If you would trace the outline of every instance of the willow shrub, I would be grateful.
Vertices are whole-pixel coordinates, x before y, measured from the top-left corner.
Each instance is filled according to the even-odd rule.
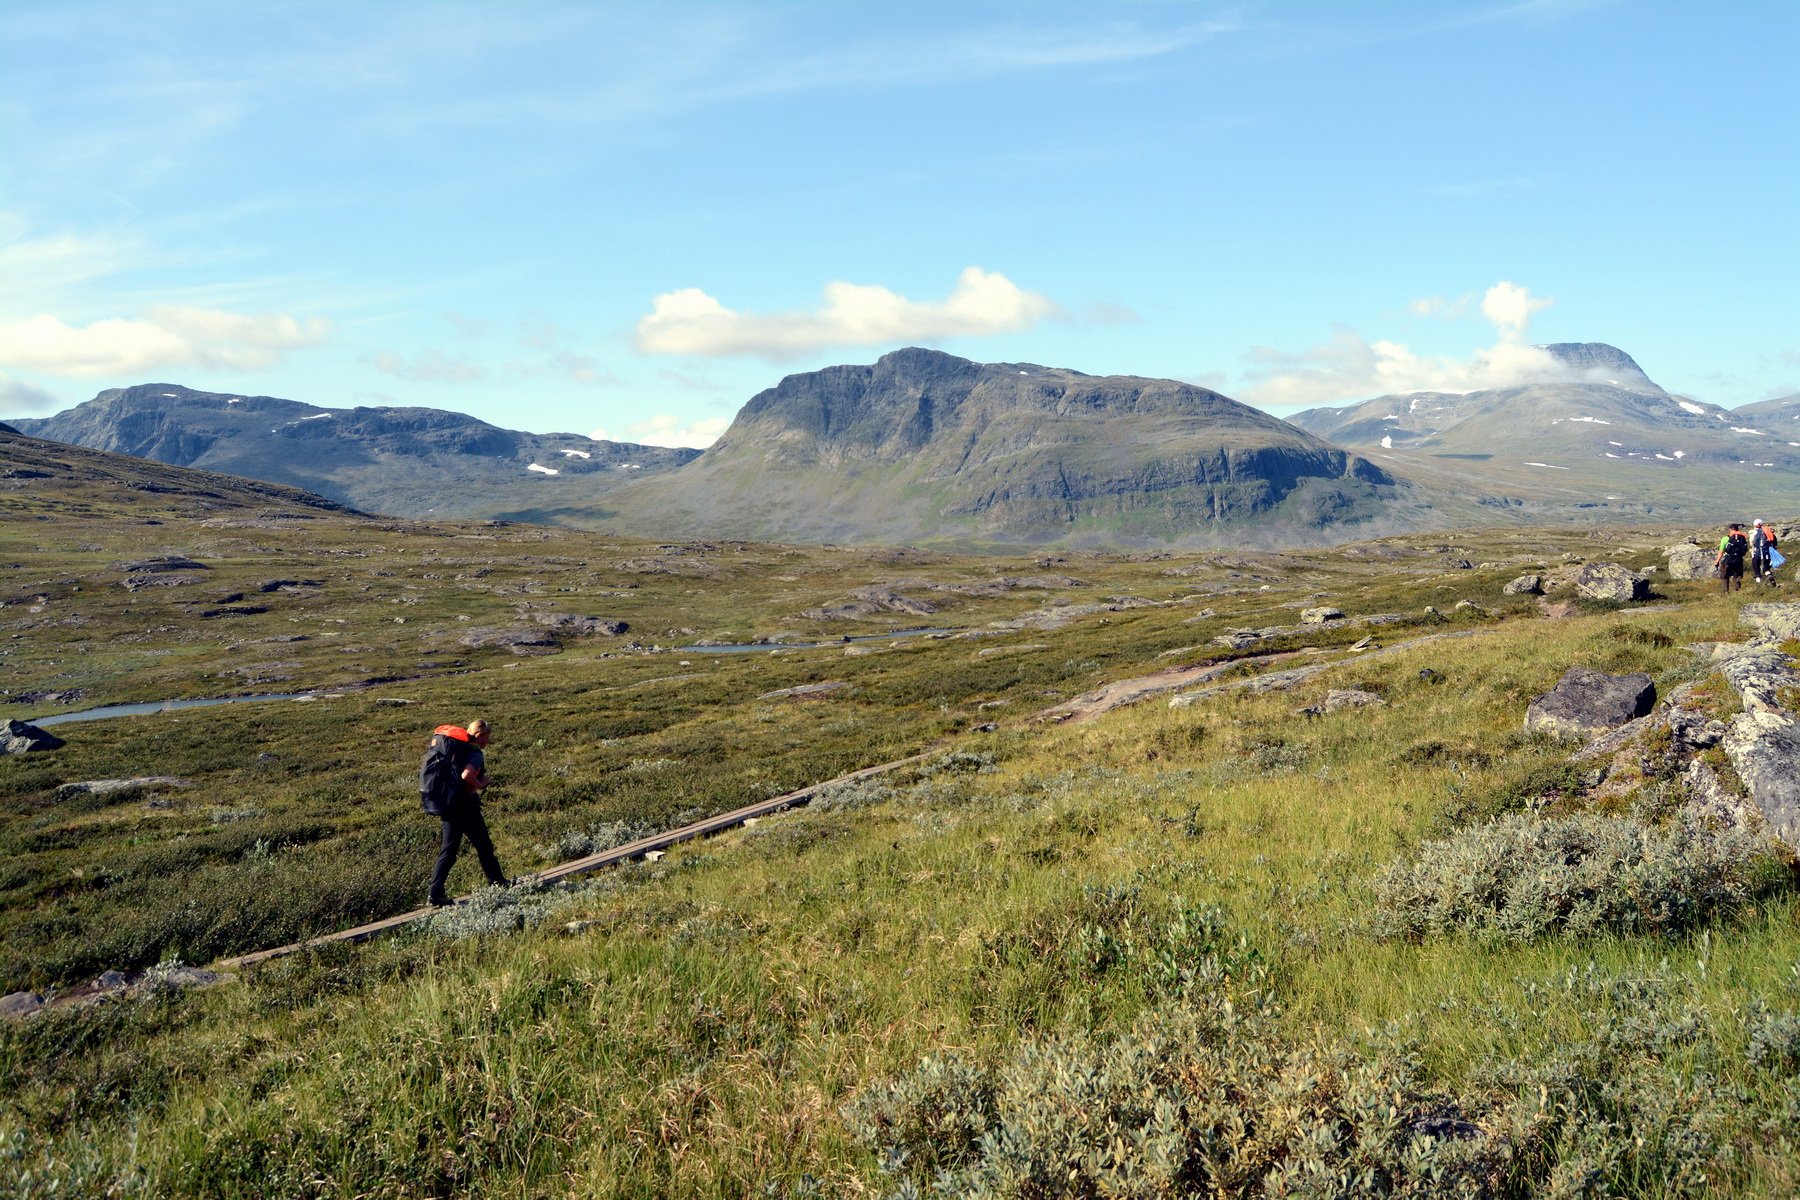
[[[1379,935],[1415,938],[1463,932],[1498,942],[1520,943],[1543,937],[1612,934],[1677,934],[1722,919],[1787,886],[1786,866],[1768,838],[1743,829],[1717,829],[1690,823],[1650,828],[1631,818],[1589,814],[1550,818],[1514,813],[1423,846],[1410,860],[1389,868],[1378,880],[1374,928]]]

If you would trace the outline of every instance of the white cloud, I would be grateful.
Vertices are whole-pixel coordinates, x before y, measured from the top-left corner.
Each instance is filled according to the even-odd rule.
[[[1533,314],[1554,304],[1550,298],[1533,298],[1527,289],[1507,281],[1501,281],[1488,290],[1481,305],[1483,314],[1499,328],[1502,338],[1508,340],[1522,340],[1525,328]]]
[[[247,370],[265,368],[281,360],[291,350],[321,343],[331,332],[330,322],[319,318],[301,319],[282,314],[247,315],[191,307],[165,306],[148,310],[138,319],[104,319],[85,326],[71,326],[46,313],[23,321],[0,323],[0,365],[74,376],[127,376],[166,366],[191,366]]]
[[[724,416],[687,419],[668,414],[659,414],[648,418],[628,423],[620,434],[616,434],[597,428],[588,435],[594,440],[623,442],[654,446],[704,448],[711,445],[730,426],[731,418]]]
[[[1261,346],[1253,350],[1245,395],[1257,405],[1278,410],[1339,403],[1387,394],[1420,391],[1458,393],[1578,376],[1546,351],[1523,341],[1532,316],[1553,304],[1551,299],[1532,296],[1527,288],[1505,280],[1486,290],[1480,311],[1496,328],[1499,340],[1465,358],[1419,355],[1402,343],[1386,340],[1370,341],[1348,328],[1339,328],[1329,342],[1296,353]],[[1466,301],[1414,300],[1410,307],[1416,315],[1448,315],[1466,308]]]
[[[800,357],[828,347],[935,341],[943,338],[1020,331],[1060,312],[1054,301],[1021,289],[1003,275],[973,266],[963,269],[952,292],[939,302],[914,302],[882,286],[833,282],[824,287],[824,303],[818,311],[768,314],[737,313],[696,287],[656,295],[652,313],[639,320],[636,345],[644,353],[707,356],[748,355],[775,361]]]

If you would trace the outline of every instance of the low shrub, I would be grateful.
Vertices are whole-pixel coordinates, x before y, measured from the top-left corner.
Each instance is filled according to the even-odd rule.
[[[1411,861],[1395,865],[1378,877],[1374,927],[1380,935],[1416,938],[1462,932],[1502,942],[1522,942],[1545,936],[1579,937],[1605,933],[1674,934],[1722,918],[1786,885],[1785,870],[1773,846],[1764,838],[1743,830],[1717,830],[1692,824],[1653,829],[1629,818],[1587,814],[1549,819],[1517,813],[1423,846]]]
[[[930,1056],[907,1074],[867,1086],[842,1113],[851,1136],[873,1153],[893,1197],[954,1196],[987,1200],[1097,1196],[1490,1197],[1709,1196],[1738,1193],[1762,1168],[1756,1148],[1781,1137],[1800,1108],[1794,1101],[1795,1013],[1761,1009],[1715,1018],[1690,981],[1599,971],[1590,965],[1557,980],[1521,983],[1527,1005],[1502,1022],[1518,1034],[1553,1013],[1581,1032],[1522,1062],[1508,1052],[1478,1063],[1458,1091],[1432,1083],[1414,1050],[1383,1034],[1363,1048],[1294,1040],[1271,1005],[1219,989],[1147,1010],[1128,1031],[1027,1040],[992,1063],[955,1052]],[[1769,1086],[1744,1087],[1759,1074]]]

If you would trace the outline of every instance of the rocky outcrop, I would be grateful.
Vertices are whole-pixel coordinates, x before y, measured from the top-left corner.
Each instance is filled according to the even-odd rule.
[[[1542,576],[1537,574],[1526,574],[1518,577],[1506,584],[1502,590],[1503,595],[1541,595],[1544,590],[1544,581]]]
[[[1618,602],[1629,602],[1647,599],[1649,595],[1649,581],[1642,575],[1616,563],[1591,563],[1581,568],[1575,578],[1576,589],[1581,596],[1594,600]]]
[[[1655,704],[1656,693],[1653,681],[1644,672],[1616,677],[1587,667],[1577,666],[1570,668],[1552,690],[1530,704],[1524,722],[1525,730],[1565,738],[1584,738],[1596,732],[1616,728],[1648,714]]]
[[[56,750],[65,745],[64,741],[29,723],[10,719],[0,723],[0,755]]]

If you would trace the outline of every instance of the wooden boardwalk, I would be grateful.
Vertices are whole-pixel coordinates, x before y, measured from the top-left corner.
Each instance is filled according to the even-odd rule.
[[[909,757],[864,768],[839,777],[559,865],[516,882],[552,882],[627,862],[685,841],[722,832],[751,820],[805,804],[824,788],[876,776],[922,762],[945,751],[940,747]],[[1306,652],[1286,651],[1191,667],[1166,669],[1150,676],[1119,681],[1039,713],[1031,720],[1056,722],[1089,719],[1111,709],[1216,678],[1221,673],[1251,661],[1280,661]],[[424,919],[441,910],[427,907],[301,941],[217,961],[212,967],[222,970],[248,967],[309,948],[343,942],[361,942]],[[1213,693],[1248,686],[1283,676],[1282,682],[1293,682],[1342,663],[1342,656],[1297,670],[1244,679],[1178,696],[1172,703],[1180,705]],[[1365,658],[1378,657],[1438,639],[1465,637],[1477,631],[1459,631],[1409,639],[1366,654]]]
[[[520,884],[553,882],[627,862],[685,841],[722,832],[750,820],[804,804],[825,788],[868,778],[922,762],[942,751],[931,751],[866,768],[766,800],[559,865],[516,881]],[[362,942],[432,916],[438,909],[426,907],[395,915],[371,923],[272,948],[265,949],[217,961],[212,968],[226,970],[248,967],[310,948],[344,942]]]

